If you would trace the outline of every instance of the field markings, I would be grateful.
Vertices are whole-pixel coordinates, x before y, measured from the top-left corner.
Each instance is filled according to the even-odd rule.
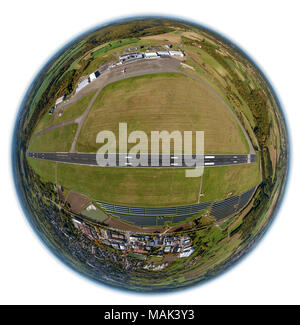
[[[197,203],[200,203],[200,198],[202,195],[202,188],[203,180],[203,176],[202,174],[200,181],[200,185],[199,190],[198,199]]]

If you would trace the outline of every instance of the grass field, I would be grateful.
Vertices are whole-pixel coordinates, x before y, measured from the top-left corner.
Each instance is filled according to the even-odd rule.
[[[62,122],[67,121],[80,116],[85,110],[96,92],[96,90],[93,90],[75,103],[65,108],[61,116],[56,116],[54,120],[54,124],[58,124]]]
[[[40,120],[34,131],[34,134],[47,128],[50,127],[53,120],[53,116],[46,112],[42,118]]]
[[[54,182],[56,178],[56,165],[57,167],[57,182],[67,188],[85,194],[92,199],[106,202],[137,206],[172,206],[197,203],[200,186],[200,178],[185,178],[185,169],[149,169],[139,168],[135,169],[119,168],[109,168],[75,165],[60,163],[28,158],[30,164],[34,169],[44,180]],[[243,193],[260,182],[260,178],[257,164],[246,165],[205,168],[204,172],[202,189],[203,197],[201,197],[201,202],[214,200],[221,200],[229,196]]]
[[[127,45],[138,42],[138,39],[133,38],[131,39],[123,39],[118,41],[114,41],[109,43],[102,47],[92,53],[92,56],[95,58],[102,55],[107,52],[114,49],[122,46]]]
[[[41,178],[44,182],[49,182],[56,183],[56,164],[57,163],[44,160],[29,158],[27,158],[30,166],[34,169],[34,170]]]
[[[205,168],[203,182],[202,192],[204,195],[200,201],[221,200],[231,196],[240,194],[253,187],[259,184],[261,180],[258,163],[249,164],[242,165],[228,166],[224,166],[209,168]]]
[[[92,221],[98,222],[102,222],[106,220],[108,218],[106,214],[101,210],[97,208],[95,209],[97,210],[90,210],[86,209],[82,211],[81,210],[81,214]]]
[[[168,206],[196,202],[198,195],[200,178],[185,178],[184,170],[174,169],[146,169],[142,168],[138,169],[108,168],[66,164],[62,163],[57,163],[57,179],[59,184],[78,192],[88,195],[91,199],[124,204],[152,206],[150,205],[164,206]],[[39,175],[46,181],[54,182],[56,174],[55,173],[56,163],[54,162],[28,158],[30,164]]]
[[[29,145],[29,152],[67,152],[70,150],[73,139],[77,128],[77,124],[73,124],[51,130],[45,133],[32,138]]]
[[[116,56],[108,53],[94,58],[93,59],[83,72],[83,74],[87,76],[88,75],[96,71],[99,67],[100,66],[106,64],[110,62],[110,63],[116,60]]]
[[[150,138],[151,130],[166,130],[170,132],[175,130],[184,131],[205,131],[205,153],[247,153],[247,147],[246,142],[235,120],[223,103],[201,83],[183,75],[175,73],[162,73],[125,79],[108,85],[102,90],[95,102],[85,122],[77,143],[77,152],[96,152],[99,147],[96,143],[96,135],[103,130],[110,130],[118,134],[119,122],[128,122],[128,134],[134,130],[144,130]]]

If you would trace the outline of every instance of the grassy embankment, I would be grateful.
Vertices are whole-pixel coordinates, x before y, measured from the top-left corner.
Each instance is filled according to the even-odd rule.
[[[170,206],[197,203],[200,185],[200,178],[186,178],[184,169],[137,169],[96,167],[51,162],[29,158],[29,163],[38,174],[46,181],[55,182],[56,172],[57,167],[57,181],[65,187],[82,193],[88,195],[91,199],[114,203],[141,206]],[[201,198],[201,202],[213,200],[222,200],[228,196],[240,194],[246,191],[259,183],[259,174],[256,164],[246,165],[205,168],[202,191],[205,195]]]

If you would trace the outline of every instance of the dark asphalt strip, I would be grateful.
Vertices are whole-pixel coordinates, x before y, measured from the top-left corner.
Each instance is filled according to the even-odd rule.
[[[222,166],[244,164],[256,162],[256,155],[234,154],[231,155],[213,154],[201,156],[191,155],[192,156],[184,155],[155,155],[145,154],[144,162],[137,165],[134,161],[135,158],[139,159],[141,158],[139,154],[135,157],[131,154],[110,154],[109,156],[112,163],[106,167],[143,168],[192,168],[196,166],[196,161],[198,162],[197,166],[203,166],[207,167],[216,166]],[[29,152],[26,156],[33,158],[59,162],[97,166],[105,166],[102,164],[97,164],[97,155],[93,153],[41,153]],[[103,158],[108,158],[107,154]]]

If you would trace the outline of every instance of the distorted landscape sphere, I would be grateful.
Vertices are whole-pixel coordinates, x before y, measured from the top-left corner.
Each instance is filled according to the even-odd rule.
[[[97,28],[80,36],[63,48],[47,62],[30,85],[20,108],[15,126],[13,146],[13,171],[19,198],[25,213],[33,228],[52,252],[70,267],[93,280],[119,288],[148,292],[183,288],[206,280],[220,274],[246,254],[267,229],[274,217],[284,192],[288,167],[288,140],[284,117],[275,93],[262,73],[243,51],[224,37],[195,23],[167,18],[129,18]]]

